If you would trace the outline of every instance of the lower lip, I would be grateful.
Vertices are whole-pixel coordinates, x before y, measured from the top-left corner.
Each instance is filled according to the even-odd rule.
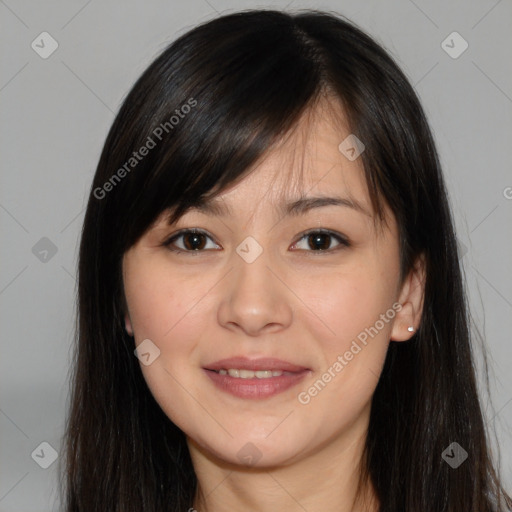
[[[237,397],[245,398],[260,399],[271,397],[285,391],[301,382],[310,370],[305,370],[300,372],[262,379],[256,378],[245,379],[232,377],[228,375],[222,375],[212,370],[203,369],[208,376],[218,388]]]

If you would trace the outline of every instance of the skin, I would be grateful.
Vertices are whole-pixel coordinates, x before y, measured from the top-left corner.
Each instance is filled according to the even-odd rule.
[[[398,342],[408,340],[413,334],[406,328],[419,325],[422,305],[424,273],[421,263],[400,283],[398,229],[389,209],[385,225],[376,228],[360,159],[349,161],[337,147],[351,132],[334,121],[344,116],[338,104],[322,102],[301,118],[293,132],[256,164],[249,174],[215,198],[233,212],[222,217],[191,210],[174,225],[168,226],[164,214],[123,257],[124,290],[128,307],[125,320],[127,333],[134,336],[136,346],[148,338],[160,349],[160,356],[141,370],[151,392],[167,416],[185,432],[200,487],[193,506],[200,511],[256,510],[339,511],[378,510],[371,483],[362,489],[369,501],[364,507],[356,498],[359,466],[369,420],[371,399],[381,372],[390,340]],[[237,398],[217,389],[201,369],[209,363],[236,355],[279,358],[311,369],[302,383],[270,398],[256,400]],[[309,389],[347,351],[360,332],[371,326],[397,302],[403,306],[363,348],[306,404],[300,403],[296,395]],[[323,206],[295,216],[283,216],[278,209],[281,202],[298,198],[301,191],[306,196],[335,195],[357,201],[367,213],[345,206]],[[198,239],[202,250],[176,253],[162,243],[182,228],[199,228],[213,236]],[[351,246],[344,246],[334,238],[324,237],[325,250],[319,251],[303,232],[321,227],[348,237]],[[247,236],[252,236],[264,250],[254,262],[248,264],[235,250]],[[254,463],[245,463],[237,454],[250,441],[262,456]],[[175,247],[184,251],[194,239],[177,238]],[[300,167],[303,172],[300,187],[296,172]]]

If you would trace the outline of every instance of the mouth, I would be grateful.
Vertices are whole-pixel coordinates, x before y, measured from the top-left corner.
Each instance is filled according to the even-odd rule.
[[[287,372],[280,370],[258,370],[256,371],[244,369],[238,369],[228,368],[230,369],[210,370],[222,375],[228,375],[233,378],[248,379],[256,378],[261,379],[267,379],[273,377],[278,377],[284,375],[293,375],[295,372]]]
[[[241,357],[219,360],[202,369],[217,388],[236,397],[256,399],[268,398],[285,391],[298,384],[311,370],[303,366],[296,365],[282,360],[268,358],[251,360]]]

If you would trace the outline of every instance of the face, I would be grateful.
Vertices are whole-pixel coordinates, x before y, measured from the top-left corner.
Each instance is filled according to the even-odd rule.
[[[152,394],[167,416],[186,433],[189,441],[211,456],[229,463],[274,466],[300,460],[335,444],[346,445],[367,426],[371,398],[377,384],[390,339],[399,341],[407,338],[407,326],[415,324],[405,284],[399,281],[399,246],[396,223],[389,211],[386,226],[376,227],[359,157],[351,162],[337,147],[347,136],[320,107],[310,117],[303,117],[292,135],[258,162],[250,174],[212,200],[209,208],[190,210],[173,225],[168,225],[164,214],[123,257],[123,272],[127,306],[126,329],[151,355],[141,369]],[[311,197],[336,198],[340,201],[299,202],[290,210],[286,205]],[[221,362],[229,358],[242,358],[237,361]]]

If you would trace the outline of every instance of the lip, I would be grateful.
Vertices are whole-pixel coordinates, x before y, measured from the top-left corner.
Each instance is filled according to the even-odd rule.
[[[240,398],[253,399],[263,399],[271,397],[283,392],[298,384],[310,373],[310,369],[281,360],[273,358],[248,359],[244,357],[236,357],[217,361],[204,367],[203,370],[212,381],[217,388],[232,395]],[[275,371],[280,370],[287,373],[279,376],[262,379],[256,377],[245,379],[232,377],[228,375],[222,375],[216,372],[221,369],[231,369],[229,368],[252,370],[252,371],[265,370],[271,370]]]
[[[284,375],[263,379],[255,378],[242,379],[220,374],[215,371],[202,368],[203,370],[216,386],[217,388],[234,396],[249,399],[262,399],[271,397],[285,391],[301,382],[308,373],[309,375],[309,370],[304,370],[297,373],[282,374]]]
[[[274,358],[267,358],[249,359],[242,356],[229,358],[220,360],[207,365],[203,369],[217,371],[221,369],[243,369],[255,371],[262,370],[270,370],[275,371],[279,370],[294,373],[302,372],[309,369],[303,366],[293,364],[289,362]]]

